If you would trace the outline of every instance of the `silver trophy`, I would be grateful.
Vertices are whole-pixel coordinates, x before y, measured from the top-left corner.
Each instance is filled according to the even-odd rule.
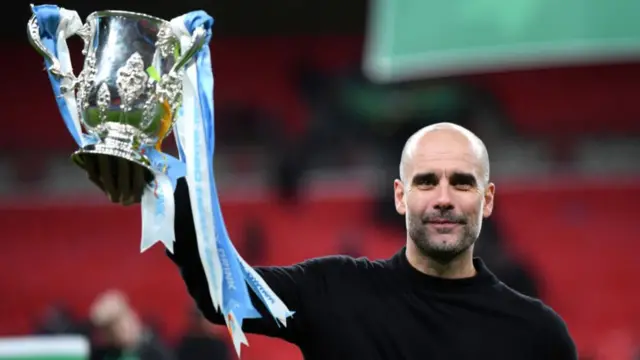
[[[45,47],[40,37],[39,26],[36,17],[32,16],[28,23],[28,36],[32,45],[50,63],[49,72],[61,80],[61,90],[63,94],[74,93],[81,125],[87,133],[93,136],[98,141],[76,151],[71,158],[82,168],[84,156],[97,155],[108,155],[123,158],[151,170],[151,164],[143,149],[150,147],[160,150],[161,141],[170,134],[181,102],[183,69],[206,42],[206,30],[200,29],[194,30],[189,48],[181,49],[179,40],[175,36],[168,21],[141,13],[108,10],[95,12],[89,15],[80,31],[76,32],[84,41],[84,65],[78,76],[62,72],[59,60]]]

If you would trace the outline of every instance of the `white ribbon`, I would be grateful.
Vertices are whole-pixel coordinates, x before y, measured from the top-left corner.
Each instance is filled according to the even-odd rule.
[[[155,171],[154,174],[155,177],[153,182],[145,187],[141,200],[142,230],[141,247],[140,249],[141,253],[153,246],[156,242],[161,242],[169,252],[173,253],[173,245],[175,241],[174,225],[175,203],[171,181],[167,175],[161,172]]]
[[[242,257],[238,255],[240,262],[245,273],[245,277],[249,283],[249,284],[258,297],[260,297],[267,308],[274,318],[278,320],[283,326],[287,326],[286,318],[291,316],[295,313],[289,310],[282,300],[281,300],[262,278]]]
[[[62,73],[73,74],[72,62],[66,40],[77,33],[83,26],[82,22],[76,11],[59,8],[60,18],[57,33],[57,50],[58,60],[60,64]],[[81,142],[79,145],[84,147],[85,143],[82,133],[80,120],[75,97],[75,92],[71,91],[62,95],[65,101],[76,131]],[[68,85],[68,79],[62,79],[61,85]]]
[[[208,172],[213,160],[207,157],[206,141],[200,108],[200,102],[198,92],[197,67],[195,63],[191,63],[184,71],[182,103],[183,115],[177,120],[175,129],[183,150],[187,171],[186,179],[189,186],[189,193],[197,239],[198,250],[207,280],[211,299],[214,307],[217,311],[221,311],[222,301],[222,268],[218,253],[212,205],[210,200],[212,196],[209,184]],[[191,35],[185,26],[183,15],[171,20],[171,26],[174,33],[179,39],[183,50],[188,49],[192,42]]]
[[[262,317],[251,300],[248,284],[257,296],[265,305],[277,323],[286,326],[286,318],[293,314],[277,296],[255,270],[248,265],[237,252],[228,235],[222,215],[214,179],[213,162],[215,139],[213,104],[213,79],[208,48],[202,48],[196,55],[193,62],[186,67],[183,79],[183,100],[182,113],[176,123],[175,132],[181,156],[186,164],[186,179],[188,184],[198,248],[214,308],[223,314],[236,351],[239,357],[241,344],[249,345],[242,329],[243,320]],[[178,38],[184,51],[192,46],[192,33],[204,28],[208,39],[213,19],[202,11],[195,11],[171,20],[172,31]]]

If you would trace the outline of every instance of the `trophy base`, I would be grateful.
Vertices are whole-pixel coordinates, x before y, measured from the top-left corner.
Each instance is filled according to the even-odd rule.
[[[151,163],[147,157],[139,152],[129,148],[116,148],[103,143],[99,143],[94,145],[90,145],[78,150],[72,154],[71,158],[74,163],[86,171],[91,171],[86,166],[88,157],[111,157],[115,159],[123,159],[131,163],[132,166],[136,167],[140,167],[144,169],[144,177],[147,183],[151,182],[154,178]],[[96,159],[94,161],[90,161],[90,163],[97,164],[100,162]]]

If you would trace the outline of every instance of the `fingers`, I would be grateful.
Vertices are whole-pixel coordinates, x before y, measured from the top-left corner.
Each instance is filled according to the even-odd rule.
[[[119,159],[118,172],[118,189],[120,193],[120,197],[119,202],[125,206],[140,202],[146,186],[153,178],[149,170],[142,166],[124,159]]]
[[[147,184],[154,180],[151,171],[140,165],[122,158],[101,154],[83,154],[80,159],[75,159],[76,163],[86,171],[89,179],[104,192],[108,195],[110,202],[117,203],[127,206],[140,202]]]
[[[117,158],[110,156],[98,156],[99,171],[104,188],[107,193],[109,197],[110,201],[116,203],[120,201],[120,193],[116,186],[117,182]]]
[[[98,161],[98,157],[91,155],[85,155],[80,159],[82,162],[82,166],[87,173],[89,180],[97,186],[104,192],[106,191],[103,183],[100,176],[100,171]]]
[[[121,190],[122,194],[121,203],[126,206],[136,203],[140,202],[146,184],[144,180],[144,173],[146,170],[145,168],[136,164],[127,161],[129,169],[129,174],[126,179],[128,188],[125,193],[125,189]]]
[[[141,201],[141,198],[147,183],[145,176],[148,171],[147,169],[141,166],[134,166],[133,175],[133,189],[132,193],[133,197],[133,202],[137,203]]]
[[[120,195],[117,201],[128,206],[132,201],[132,184],[133,180],[132,175],[133,166],[134,166],[131,162],[124,159],[117,159],[117,170],[118,188]]]

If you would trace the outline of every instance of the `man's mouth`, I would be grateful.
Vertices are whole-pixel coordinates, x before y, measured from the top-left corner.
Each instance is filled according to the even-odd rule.
[[[453,224],[456,223],[450,220],[443,220],[437,219],[435,220],[430,220],[429,223],[438,224]]]
[[[462,223],[446,219],[433,219],[427,222],[427,227],[438,233],[449,233],[460,227]]]
[[[432,218],[427,221],[428,224],[441,225],[458,225],[463,223],[463,222],[458,220],[458,221],[452,219],[442,218]]]

